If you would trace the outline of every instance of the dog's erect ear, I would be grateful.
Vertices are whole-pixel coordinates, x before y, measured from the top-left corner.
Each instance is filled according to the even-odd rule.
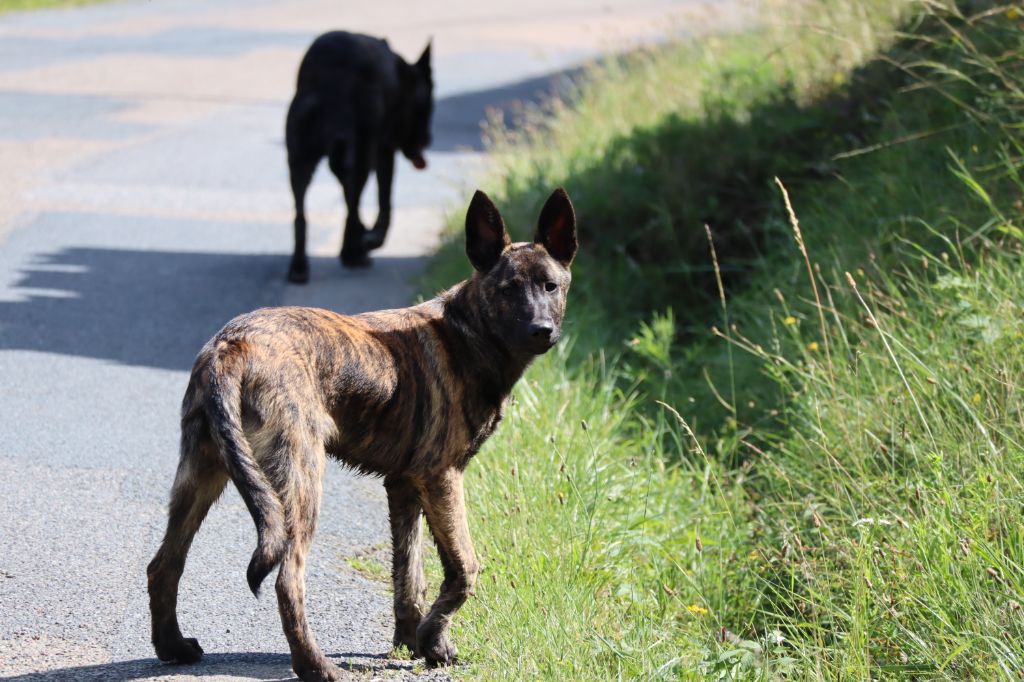
[[[542,209],[534,239],[535,243],[543,245],[550,255],[566,267],[570,265],[576,253],[578,245],[576,233],[576,222],[574,210],[568,195],[563,188],[558,188],[551,195]]]
[[[486,194],[477,190],[470,203],[466,218],[466,253],[474,268],[481,272],[487,272],[498,262],[504,249],[510,244],[510,239],[505,229],[504,223],[496,207]]]
[[[429,75],[431,72],[431,62],[432,40],[430,38],[423,52],[417,61],[415,65],[420,72]]]
[[[426,82],[432,85],[432,70],[431,63],[432,39],[430,39],[421,55],[415,63],[409,63],[399,56],[398,59],[398,68],[399,76],[403,85],[407,85],[412,86],[420,82]]]

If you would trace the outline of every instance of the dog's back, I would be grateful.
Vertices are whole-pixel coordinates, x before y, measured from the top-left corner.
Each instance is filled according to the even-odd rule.
[[[324,155],[337,141],[352,140],[356,134],[366,134],[379,125],[398,88],[394,54],[385,40],[341,31],[334,31],[321,36],[311,45],[300,66],[296,91],[289,113],[286,135],[289,150],[298,155],[304,147],[307,154]]]
[[[299,69],[297,87],[299,93],[314,92],[318,94],[328,94],[337,89],[339,82],[347,76],[365,81],[374,81],[393,76],[395,56],[385,40],[369,36],[341,31],[332,31],[322,35],[313,42],[303,59]]]

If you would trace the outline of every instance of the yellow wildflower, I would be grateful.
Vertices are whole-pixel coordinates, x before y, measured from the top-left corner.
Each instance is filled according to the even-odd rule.
[[[791,315],[783,318],[783,324],[789,326],[796,324],[798,319]]]
[[[708,609],[696,604],[692,604],[687,606],[686,608],[689,613],[696,615],[705,615],[709,613]]]
[[[1006,15],[1010,20],[1014,20],[1020,17],[1021,15],[1020,9],[1016,7],[1012,7],[1006,11]]]
[[[807,350],[812,351],[817,351],[819,348],[819,344],[816,342],[811,341],[807,346]]]
[[[976,404],[981,402],[982,398],[980,394],[981,393],[975,393],[972,397],[972,402]]]

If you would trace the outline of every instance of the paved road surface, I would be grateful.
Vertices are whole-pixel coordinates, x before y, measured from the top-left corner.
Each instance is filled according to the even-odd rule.
[[[228,318],[261,305],[312,304],[349,312],[408,304],[413,277],[436,242],[443,209],[466,203],[468,179],[481,164],[479,122],[486,108],[533,96],[558,73],[599,52],[661,33],[670,14],[694,9],[694,0],[521,0],[515,3],[304,0],[151,0],[0,17],[0,429],[0,674],[21,679],[292,679],[272,594],[254,601],[243,578],[256,533],[238,495],[230,488],[197,537],[182,585],[180,616],[185,634],[197,637],[209,654],[198,667],[159,665],[149,648],[144,569],[162,535],[167,491],[175,467],[178,408],[194,353]],[[342,214],[339,187],[322,168],[308,197],[314,272],[307,288],[284,284],[292,213],[282,141],[284,114],[302,52],[316,34],[335,26],[389,36],[395,49],[413,59],[433,35],[438,103],[430,169],[418,174],[403,160],[397,172],[394,223],[387,245],[369,271],[342,271],[337,262]],[[309,616],[325,651],[359,677],[413,676],[410,663],[390,660],[390,598],[385,586],[354,571],[347,560],[365,553],[386,556],[387,526],[381,484],[333,467],[328,476],[323,513],[309,568]],[[364,220],[373,223],[375,189],[366,193]]]

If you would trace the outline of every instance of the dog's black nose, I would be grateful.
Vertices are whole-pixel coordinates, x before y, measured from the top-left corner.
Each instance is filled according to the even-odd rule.
[[[533,323],[530,327],[530,336],[535,339],[540,340],[549,340],[554,332],[554,327],[552,323],[548,322],[542,322],[540,323]]]

